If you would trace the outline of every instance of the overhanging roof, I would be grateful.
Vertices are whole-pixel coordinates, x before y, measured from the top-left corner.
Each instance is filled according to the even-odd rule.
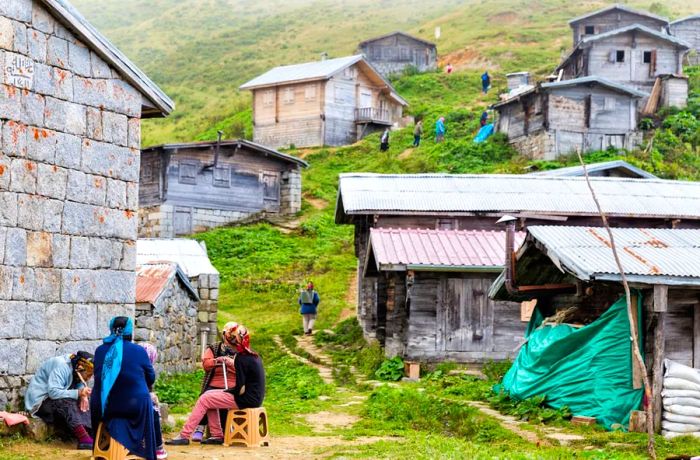
[[[215,267],[211,264],[205,247],[197,241],[183,238],[165,239],[155,239],[139,238],[136,243],[137,249],[137,265],[144,265],[150,263],[167,261],[177,263],[189,278],[195,277],[201,274],[219,274]]]
[[[167,115],[174,110],[174,102],[132,62],[83,17],[80,12],[76,9],[66,0],[40,0],[49,12],[54,15],[57,19],[118,72],[122,77],[142,94],[155,108],[144,105],[142,112],[142,118],[163,116]]]
[[[372,42],[390,37],[396,35],[401,35],[408,38],[422,43],[426,45],[434,48],[436,47],[435,43],[422,39],[401,31],[396,31],[382,35],[369,39],[360,42],[358,46],[360,47]]]
[[[599,10],[589,13],[583,15],[570,20],[568,24],[572,25],[586,19],[615,10],[618,10],[656,20],[664,24],[668,24],[668,19],[651,13],[647,11],[639,10],[634,9],[622,4],[615,4]]]
[[[658,177],[640,168],[634,166],[622,160],[586,164],[586,168],[589,174],[597,174],[616,170],[620,171],[631,178],[650,179],[658,179]],[[536,176],[565,177],[579,177],[584,176],[583,166],[572,166],[555,169],[540,171],[529,173],[529,175]]]
[[[633,88],[606,78],[592,75],[594,76],[589,76],[566,80],[562,80],[557,82],[544,83],[540,84],[543,89],[555,89],[575,86],[595,84],[605,87],[616,92],[639,98],[648,97],[647,93],[637,90]]]
[[[694,15],[678,19],[670,23],[671,26],[679,24],[686,21],[692,20],[696,20],[700,19],[700,14],[696,14]]]
[[[451,215],[502,214],[506,213],[520,215],[530,214],[568,216],[597,216],[598,212],[583,177],[556,177],[525,175],[490,175],[415,174],[411,175],[358,173],[340,174],[335,219],[337,223],[352,223],[353,216],[372,215]],[[593,177],[591,181],[605,212],[611,217],[650,218],[674,219],[679,218],[700,219],[700,183],[694,182],[651,179],[642,181],[627,178]]]
[[[189,281],[186,275],[180,268],[178,264],[173,262],[164,262],[160,263],[154,262],[137,267],[136,274],[136,303],[147,303],[155,305],[166,290],[169,284],[173,279],[177,278],[192,299],[198,301],[199,297],[196,291]]]
[[[674,44],[684,48],[691,48],[692,46],[683,40],[671,35],[657,31],[645,26],[637,24],[627,26],[599,34],[587,36],[582,39],[578,46],[589,43],[598,41],[632,31],[641,32],[654,37]]]

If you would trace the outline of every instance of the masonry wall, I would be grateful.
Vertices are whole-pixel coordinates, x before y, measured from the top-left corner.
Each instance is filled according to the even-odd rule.
[[[200,274],[199,276],[190,278],[190,282],[197,291],[200,300],[198,304],[197,315],[197,331],[200,337],[203,330],[208,331],[208,344],[216,343],[217,339],[217,318],[218,308],[219,286],[220,279],[219,274]],[[197,341],[198,345],[201,341],[198,337]],[[202,350],[199,348],[200,354]]]
[[[134,308],[140,131],[141,95],[71,33],[55,21],[38,2],[26,0],[3,0],[0,4],[0,192],[0,407],[19,407],[21,394],[29,378],[44,360],[54,355],[83,349],[92,352],[106,333],[109,319],[117,314],[133,316]]]

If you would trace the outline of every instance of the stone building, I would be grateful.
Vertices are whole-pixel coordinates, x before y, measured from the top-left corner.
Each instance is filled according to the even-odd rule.
[[[245,219],[255,215],[275,216],[284,215],[293,215],[301,209],[301,169],[309,165],[300,159],[243,139],[216,142],[203,142],[155,146],[143,150],[141,156],[139,200],[139,237],[171,237],[191,234]]]
[[[187,277],[175,262],[145,264],[137,268],[136,289],[136,306],[134,340],[147,342],[157,347],[159,352],[156,367],[157,372],[176,373],[194,371],[198,360],[196,341],[197,335],[197,306],[199,296]]]
[[[165,261],[175,263],[179,266],[199,298],[197,306],[197,336],[188,336],[186,340],[200,345],[199,351],[201,351],[201,342],[215,343],[217,334],[217,320],[220,274],[210,262],[205,245],[194,240],[186,239],[139,239],[137,243],[137,264],[141,266]]]
[[[141,118],[166,116],[173,108],[173,102],[132,63],[91,26],[66,0],[1,0],[0,5],[0,124],[2,139],[0,155],[0,407],[18,407],[22,389],[43,360],[54,355],[82,349],[93,351],[107,331],[108,320],[115,315],[134,315],[140,132]]]
[[[399,74],[410,67],[420,72],[435,70],[437,66],[437,48],[434,43],[410,35],[403,32],[398,31],[363,41],[358,46],[358,53],[363,54],[369,63],[385,77],[395,74]]]

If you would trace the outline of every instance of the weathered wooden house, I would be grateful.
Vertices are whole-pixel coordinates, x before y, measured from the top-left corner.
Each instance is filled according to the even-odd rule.
[[[647,95],[635,89],[602,77],[592,76],[541,84],[493,105],[497,113],[496,130],[507,135],[509,142],[520,152],[528,157],[548,160],[577,151],[582,152],[605,149],[609,147],[632,149],[641,142],[642,136],[638,129],[638,101]]]
[[[687,60],[690,65],[696,65],[700,64],[700,14],[699,14],[677,20],[670,23],[670,33],[674,36],[686,42],[692,47],[687,56]]]
[[[590,177],[614,177],[640,179],[658,179],[658,177],[644,170],[622,160],[614,160],[605,162],[587,164],[586,167],[587,172]],[[580,177],[584,176],[584,171],[582,166],[572,166],[548,170],[538,171],[529,173],[530,175],[539,176],[562,177]]]
[[[249,141],[240,139],[217,142],[205,142],[161,145],[144,149],[141,154],[139,202],[139,237],[171,237],[190,234],[242,220],[255,214],[278,215],[293,215],[301,209],[301,169],[308,166],[305,161]]]
[[[409,67],[421,72],[435,70],[437,66],[437,46],[433,43],[399,31],[391,33],[363,41],[358,46],[358,54],[362,54],[368,62],[384,76],[387,77],[393,74],[399,74]]]
[[[647,368],[652,385],[657,432],[660,426],[662,412],[661,395],[664,359],[669,359],[696,368],[700,367],[700,257],[700,229],[614,228],[613,232],[619,256],[628,281],[634,290],[632,294],[642,296],[643,309],[639,318]],[[490,296],[498,301],[511,301],[536,300],[537,307],[544,316],[549,316],[562,309],[573,307],[577,308],[568,321],[585,325],[598,317],[624,294],[618,268],[613,257],[607,232],[602,227],[530,226],[523,246],[514,246],[514,257],[508,270],[501,274],[490,290]],[[637,371],[630,379],[630,384],[641,389],[641,372]],[[513,279],[509,279],[508,271],[513,274]]]
[[[196,305],[197,336],[186,338],[192,344],[212,343],[217,340],[217,319],[220,275],[209,259],[205,245],[194,240],[186,239],[155,239],[139,238],[136,245],[136,265],[143,267],[155,264],[171,263],[176,264],[189,281],[189,286],[193,288],[198,298]]]
[[[198,334],[198,307],[199,297],[196,290],[178,264],[173,262],[153,262],[137,267],[136,288],[136,307],[134,337],[136,341],[147,342],[157,347],[159,352],[156,367],[157,372],[175,373],[190,372],[195,370],[200,354],[197,346]]]
[[[625,27],[636,25],[641,25],[658,32],[667,33],[668,31],[669,22],[667,18],[658,16],[646,11],[633,9],[625,5],[617,4],[581,16],[570,20],[569,24],[572,30],[574,47],[583,40],[591,36],[608,32]]]
[[[350,224],[355,226],[355,252],[358,258],[358,318],[366,337],[379,340],[388,353],[423,361],[457,360],[481,361],[512,356],[516,344],[522,339],[527,321],[527,307],[515,302],[488,303],[486,286],[493,280],[502,260],[495,246],[503,241],[503,226],[495,222],[504,215],[517,216],[519,231],[533,225],[600,225],[599,215],[584,179],[579,177],[545,177],[529,175],[463,175],[431,174],[409,175],[341,174],[335,219],[337,224]],[[601,177],[592,177],[592,181],[612,225],[666,228],[677,227],[700,228],[700,184],[688,182]]]
[[[107,331],[109,319],[116,315],[134,316],[135,292],[135,243],[137,235],[138,175],[141,118],[166,116],[173,108],[173,102],[65,0],[1,0],[0,7],[0,122],[3,142],[0,151],[0,376],[0,407],[18,407],[21,388],[46,358],[80,349],[93,351]]]
[[[676,102],[675,105],[684,106],[687,99],[687,80],[682,77],[684,57],[690,48],[689,44],[679,38],[639,24],[634,24],[599,34],[588,36],[579,41],[558,67],[556,71],[562,71],[564,80],[590,76],[600,77],[623,84],[647,93],[651,92],[658,77],[667,76],[667,91],[675,91],[675,86],[686,86],[685,100]]]
[[[407,102],[399,96],[389,82],[362,57],[359,55],[299,64],[277,67],[242,85],[240,89],[253,91],[253,141],[273,148],[294,146],[303,147],[327,145],[344,145],[354,143],[368,133],[395,125],[400,121]]]

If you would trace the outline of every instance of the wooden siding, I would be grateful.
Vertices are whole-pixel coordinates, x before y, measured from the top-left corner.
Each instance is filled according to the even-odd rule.
[[[357,76],[350,78],[343,74],[341,74],[330,79],[326,84],[326,97],[324,109],[325,117],[325,122],[324,143],[327,145],[344,145],[352,143],[356,140],[357,136],[355,120],[355,110],[358,106],[356,86],[358,83]],[[357,67],[353,67],[354,72],[358,73]]]
[[[435,47],[401,34],[395,34],[390,36],[367,42],[360,46],[359,50],[372,65],[384,76],[400,73],[408,66],[412,66],[422,72],[437,69],[437,52]]]
[[[629,12],[617,10],[613,10],[583,20],[575,24],[572,24],[573,42],[575,46],[585,35],[586,26],[594,26],[594,35],[637,24],[642,25],[659,32],[663,31],[665,24],[659,20],[645,16],[639,15]]]
[[[148,153],[142,153],[140,163],[139,198],[139,207],[141,208],[156,205],[162,202],[165,191],[164,184],[163,163],[163,159],[160,152],[150,152]]]

